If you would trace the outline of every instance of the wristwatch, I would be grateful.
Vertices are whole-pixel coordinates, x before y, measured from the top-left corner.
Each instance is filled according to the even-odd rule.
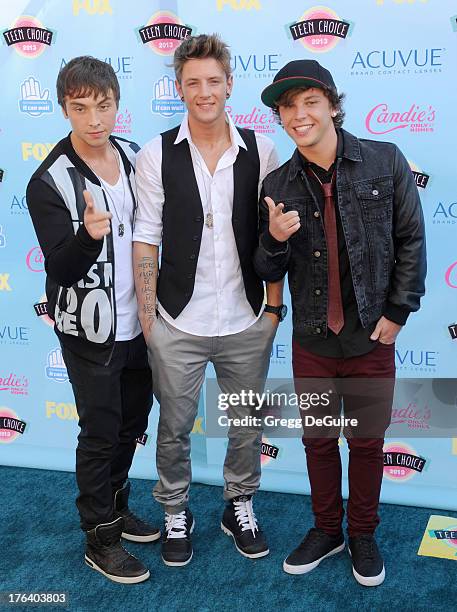
[[[266,304],[264,308],[264,312],[275,314],[278,318],[280,323],[281,322],[282,322],[286,316],[288,311],[287,306],[283,304],[279,306],[274,306]]]

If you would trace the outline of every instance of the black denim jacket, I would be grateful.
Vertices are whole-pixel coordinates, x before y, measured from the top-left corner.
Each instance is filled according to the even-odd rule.
[[[418,191],[411,171],[405,158],[397,146],[391,143],[360,139],[341,129],[344,140],[343,151],[336,163],[336,178],[337,200],[348,253],[355,295],[361,324],[364,328],[383,315],[403,325],[409,313],[418,310],[425,291],[426,257],[424,222]],[[254,256],[254,265],[257,273],[262,279],[272,282],[282,279],[287,272],[292,301],[294,329],[305,335],[328,335],[326,322],[328,290],[327,273],[327,252],[322,213],[318,202],[313,194],[296,149],[291,159],[265,178],[259,204],[260,234],[259,245]],[[295,210],[299,212],[301,228],[285,243],[277,242],[268,232],[268,209],[263,199],[268,195],[277,203],[284,202],[284,212]]]

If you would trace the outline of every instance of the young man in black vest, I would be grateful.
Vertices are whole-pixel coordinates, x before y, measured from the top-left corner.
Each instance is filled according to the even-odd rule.
[[[332,75],[314,60],[291,61],[278,72],[272,84],[262,92],[262,101],[275,110],[285,130],[297,146],[292,158],[266,178],[263,186],[259,248],[255,255],[255,270],[266,281],[279,281],[287,272],[293,307],[293,369],[297,390],[314,385],[321,391],[336,388],[330,407],[307,411],[303,416],[339,416],[343,398],[345,417],[357,416],[358,427],[344,430],[349,448],[348,534],[354,577],[364,586],[376,586],[385,579],[384,565],[373,535],[379,520],[377,513],[383,470],[383,438],[390,421],[395,370],[395,339],[411,312],[417,311],[423,294],[426,269],[424,223],[416,185],[406,159],[394,144],[360,139],[341,129],[344,115]],[[342,529],[341,461],[338,447],[339,427],[304,428],[303,441],[305,445],[315,524],[298,548],[284,562],[284,571],[293,574],[308,573],[326,557],[343,550],[345,545]],[[306,378],[326,380],[308,382]]]
[[[109,64],[88,56],[73,58],[60,72],[57,81],[57,96],[64,115],[71,122],[72,132],[59,142],[31,178],[27,190],[28,207],[45,259],[48,314],[53,319],[74,394],[81,428],[76,453],[76,475],[79,491],[77,502],[82,528],[87,536],[86,563],[113,581],[123,583],[138,583],[149,578],[149,570],[121,546],[121,537],[138,542],[151,542],[160,538],[160,531],[135,516],[128,507],[130,484],[127,480],[138,437],[145,432],[152,403],[152,384],[145,342],[139,325],[132,267],[132,221],[136,206],[134,174],[135,153],[140,149],[135,143],[111,136],[115,125],[120,93],[116,75]]]
[[[262,391],[268,368],[273,337],[283,313],[280,285],[267,287],[268,314],[261,314],[264,296],[263,284],[253,269],[252,258],[258,242],[258,205],[259,187],[264,177],[278,165],[272,142],[266,137],[235,127],[224,110],[233,85],[228,47],[216,36],[201,35],[186,39],[175,52],[174,61],[177,88],[188,111],[181,125],[164,133],[147,144],[138,157],[137,180],[139,203],[134,232],[134,266],[141,325],[148,345],[156,395],[160,403],[157,451],[158,483],[153,493],[165,510],[165,531],[162,544],[162,559],[168,566],[186,565],[192,558],[191,534],[194,523],[188,502],[191,473],[189,436],[197,413],[199,395],[208,361],[213,362],[220,387],[224,393],[239,393],[243,390]],[[268,545],[253,512],[252,497],[258,487],[260,478],[261,428],[254,425],[247,427],[230,427],[224,470],[226,507],[221,524],[223,531],[233,537],[238,551],[246,557],[255,558],[269,554]],[[230,405],[228,418],[250,415],[253,407]],[[162,247],[157,293],[158,251],[160,243]]]

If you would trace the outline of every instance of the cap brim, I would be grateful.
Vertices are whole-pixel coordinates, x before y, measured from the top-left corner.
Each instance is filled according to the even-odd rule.
[[[285,77],[287,78],[280,79],[266,87],[261,94],[261,101],[267,106],[273,108],[277,99],[287,90],[298,87],[316,87],[323,88],[328,86],[325,83],[317,79],[310,77]]]

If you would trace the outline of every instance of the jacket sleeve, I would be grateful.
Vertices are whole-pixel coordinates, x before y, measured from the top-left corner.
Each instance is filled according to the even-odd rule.
[[[274,282],[281,280],[287,272],[290,256],[290,248],[288,242],[280,242],[273,238],[269,232],[269,216],[268,207],[264,200],[265,194],[264,185],[262,188],[258,206],[259,210],[259,243],[254,254],[253,264],[257,274],[263,281]]]
[[[70,212],[63,201],[52,187],[38,177],[29,182],[26,195],[27,203],[36,234],[45,259],[45,267],[47,275],[58,284],[65,287],[70,287],[84,277],[97,259],[103,246],[103,240],[94,240],[88,233],[83,223],[75,234],[73,228]]]
[[[407,161],[399,149],[395,146],[394,171],[394,199],[393,222],[393,234],[395,262],[391,277],[390,288],[384,313],[387,318],[403,326],[409,314],[419,309],[421,297],[425,294],[425,280],[427,267],[426,258],[426,247],[425,228],[421,204],[414,178]]]

